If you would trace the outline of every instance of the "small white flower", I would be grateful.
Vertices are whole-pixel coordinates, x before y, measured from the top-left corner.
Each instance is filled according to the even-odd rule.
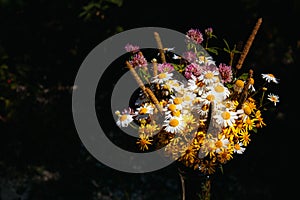
[[[184,95],[181,97],[183,101],[182,103],[183,107],[187,107],[185,106],[189,107],[192,106],[193,102],[196,97],[196,94],[189,91],[186,92],[182,94]]]
[[[172,117],[164,121],[166,123],[164,124],[165,128],[164,128],[167,132],[174,133],[181,133],[179,132],[183,131],[184,127],[184,123],[181,117],[179,117],[173,116],[175,117]]]
[[[127,114],[122,114],[120,115],[119,116],[117,122],[116,122],[119,127],[127,127],[129,124],[130,123],[133,121],[133,115]]]
[[[137,108],[135,113],[136,115],[138,114],[142,115],[147,114],[153,114],[154,107],[153,106],[153,105],[146,103],[146,104],[138,108]]]
[[[201,65],[206,64],[207,65],[211,65],[211,64],[215,65],[215,62],[211,56],[199,56],[197,61],[199,61],[197,62]]]
[[[271,82],[278,83],[278,79],[272,74],[262,74],[262,78],[266,80],[267,82]]]
[[[240,154],[244,154],[243,153],[245,150],[245,148],[241,146],[243,145],[242,142],[240,142],[234,145],[234,153]]]
[[[166,81],[163,85],[165,89],[166,88],[167,89],[171,92],[179,91],[182,90],[183,86],[184,87],[182,83],[180,81],[171,79],[171,80]]]
[[[205,105],[206,104],[211,104],[211,103],[216,101],[216,96],[210,91],[203,93],[201,97]]]
[[[275,104],[279,102],[279,96],[277,95],[275,95],[271,93],[268,95],[268,100],[269,100],[274,103],[275,107],[277,105]]]
[[[176,55],[175,53],[172,58],[176,60],[177,59],[181,59],[181,57]]]
[[[208,71],[203,71],[201,75],[199,76],[199,80],[201,80],[207,85],[217,82],[220,79],[218,78],[219,72],[215,70],[211,71],[212,70],[206,70]]]
[[[210,88],[210,89],[212,93],[216,98],[218,102],[225,100],[228,96],[229,98],[230,92],[227,87],[226,87],[221,83],[215,83],[217,84],[213,84]]]
[[[224,149],[227,149],[230,142],[229,141],[227,138],[225,138],[224,134],[221,139],[220,139],[215,142],[216,150],[215,149],[216,153],[217,153],[221,152],[223,148]]]
[[[230,111],[226,109],[227,110],[221,111],[217,114],[214,116],[212,117],[216,119],[216,122],[224,127],[233,126],[233,123],[234,125],[236,119],[238,119],[238,113],[236,112]]]
[[[164,72],[162,73],[161,73],[157,75],[154,77],[153,78],[152,83],[157,83],[162,84],[171,79],[173,75],[172,73]]]

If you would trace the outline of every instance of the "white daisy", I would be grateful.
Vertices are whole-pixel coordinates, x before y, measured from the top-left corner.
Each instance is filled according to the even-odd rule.
[[[227,110],[221,111],[214,116],[212,117],[216,119],[216,122],[224,127],[233,126],[233,123],[234,125],[236,119],[238,119],[238,113],[236,112],[230,111],[226,109]]]
[[[236,106],[235,102],[228,99],[222,102],[226,109],[231,110],[235,110]]]
[[[240,154],[244,154],[242,153],[244,152],[246,148],[242,147],[243,145],[243,143],[241,142],[237,143],[234,145],[234,153]]]
[[[129,114],[124,113],[126,114],[120,114],[118,117],[118,119],[116,123],[119,127],[127,127],[133,120],[133,115]]]
[[[253,92],[255,92],[256,91],[254,85],[254,79],[252,78],[250,78],[250,82],[248,83],[250,83],[248,89]]]
[[[187,86],[188,84],[187,89],[199,95],[201,95],[204,89],[205,84],[202,81],[198,80],[196,76],[192,75],[190,79],[188,81]]]
[[[181,117],[174,117],[176,116],[172,117],[164,121],[165,122],[163,126],[164,126],[165,131],[172,133],[181,133],[179,132],[183,131],[184,127],[184,123]]]
[[[161,73],[157,75],[154,77],[153,78],[152,83],[155,83],[162,84],[171,79],[173,75],[173,73],[164,72],[162,73]]]
[[[193,102],[193,101],[196,97],[196,94],[189,91],[185,91],[187,92],[183,93],[183,96],[181,97],[183,101],[182,103],[183,107],[187,107],[185,106],[189,107],[192,106]]]
[[[210,89],[212,93],[216,98],[218,102],[225,100],[228,96],[229,98],[230,92],[227,87],[226,87],[221,83],[215,83],[217,84],[213,84],[210,88]]]
[[[201,80],[207,85],[214,83],[218,80],[218,78],[219,72],[216,70],[206,70],[208,71],[203,71],[201,75],[199,76],[199,80]]]
[[[210,91],[203,93],[201,97],[203,100],[204,104],[209,104],[215,101],[216,101],[216,96]]]
[[[184,87],[182,83],[180,81],[171,79],[171,80],[166,81],[163,85],[163,86],[171,92],[179,91]]]
[[[172,101],[166,105],[163,109],[163,111],[167,112],[169,111],[173,112],[171,111],[180,110],[182,109],[182,105],[180,104],[174,104]]]
[[[183,106],[182,107],[183,99],[183,98],[179,96],[175,96],[171,95],[171,99],[170,100],[169,99],[170,103],[175,104],[177,108],[181,110]]]
[[[215,148],[216,153],[220,153],[219,152],[223,150],[221,149],[227,149],[230,142],[229,141],[227,138],[225,138],[224,134],[220,139],[215,142],[216,150]]]
[[[201,65],[204,64],[208,65],[212,64],[215,65],[215,62],[211,56],[199,56],[197,61],[199,61],[197,62]]]
[[[153,112],[154,108],[152,104],[147,103],[142,106],[136,109],[135,115],[136,114],[142,115],[149,114],[153,114]]]
[[[168,110],[170,111],[166,111],[165,114],[165,119],[169,119],[173,117],[181,117],[181,111],[180,110],[176,110],[172,111]]]
[[[172,58],[176,60],[177,59],[181,59],[181,56],[177,56],[175,53]]]
[[[207,117],[209,110],[209,104],[201,104],[200,106],[196,108],[197,111],[201,117]]]
[[[269,100],[274,103],[275,107],[277,105],[275,104],[279,102],[279,96],[277,95],[275,95],[271,93],[268,95],[268,100]]]
[[[264,79],[268,82],[271,82],[278,83],[278,79],[272,74],[261,74],[263,79]]]

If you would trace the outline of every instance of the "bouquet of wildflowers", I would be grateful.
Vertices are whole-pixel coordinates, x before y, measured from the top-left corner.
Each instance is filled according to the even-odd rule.
[[[237,154],[243,154],[251,140],[251,134],[255,134],[257,130],[265,126],[263,113],[267,108],[267,104],[271,103],[271,106],[276,106],[280,98],[275,94],[267,92],[267,85],[257,86],[254,79],[254,71],[250,70],[240,73],[241,67],[261,22],[259,19],[242,51],[215,48],[209,46],[209,40],[217,39],[212,28],[205,29],[203,33],[198,29],[191,29],[186,32],[186,51],[181,56],[172,52],[172,48],[163,48],[158,32],[153,33],[158,45],[159,53],[157,58],[153,58],[150,65],[138,45],[128,44],[124,47],[131,57],[125,62],[140,87],[140,94],[136,99],[134,107],[126,108],[122,111],[116,111],[118,126],[123,127],[131,126],[136,128],[138,138],[136,143],[141,151],[148,151],[165,147],[165,154],[181,162],[186,166],[205,174],[213,174],[217,168],[231,160]],[[229,63],[217,63],[207,52],[217,56],[220,50],[228,51],[230,59]],[[278,78],[271,74],[261,74],[260,78],[268,84],[279,84]],[[240,58],[234,68],[233,65],[234,54],[239,54]]]

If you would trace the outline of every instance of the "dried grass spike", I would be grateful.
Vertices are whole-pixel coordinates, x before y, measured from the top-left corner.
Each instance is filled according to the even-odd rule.
[[[243,63],[246,57],[253,42],[256,34],[262,22],[262,18],[259,18],[250,36],[247,41],[247,43],[246,43],[238,61],[237,66],[236,64],[236,69],[241,69]]]
[[[154,37],[157,43],[157,47],[158,47],[160,55],[162,62],[163,63],[167,62],[166,61],[165,55],[164,52],[163,47],[159,34],[156,32],[154,32]]]
[[[148,94],[145,89],[146,88],[144,84],[137,73],[132,65],[127,61],[126,60],[126,64],[132,74],[134,78],[138,84],[140,88],[141,88],[144,93],[144,94],[148,96]]]
[[[157,76],[158,72],[157,60],[154,58],[153,60],[152,58],[153,70],[153,77]]]
[[[145,90],[149,96],[151,100],[155,105],[160,112],[162,112],[163,111],[161,106],[158,100],[155,95],[152,91],[152,90],[146,87]]]

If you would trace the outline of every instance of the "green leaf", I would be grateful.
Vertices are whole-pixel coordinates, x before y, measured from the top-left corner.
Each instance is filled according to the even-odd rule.
[[[252,130],[255,134],[256,133],[258,132],[257,129],[257,128],[253,128]]]
[[[241,53],[241,51],[235,50],[231,51],[234,53]]]
[[[233,84],[228,84],[230,83],[226,84],[226,87],[229,89],[233,88]]]
[[[209,48],[206,49],[206,50],[217,55],[218,55],[218,51],[213,47]]]
[[[224,51],[228,53],[230,53],[230,50],[229,50],[225,48],[223,48]]]
[[[227,49],[230,51],[230,48],[228,43],[224,38],[223,40],[225,44]]]
[[[107,0],[107,1],[116,5],[119,7],[121,7],[123,4],[123,0]]]
[[[219,167],[222,174],[224,174],[223,166],[220,164]]]
[[[244,73],[238,77],[238,79],[245,80],[247,80],[248,76],[248,73]]]

